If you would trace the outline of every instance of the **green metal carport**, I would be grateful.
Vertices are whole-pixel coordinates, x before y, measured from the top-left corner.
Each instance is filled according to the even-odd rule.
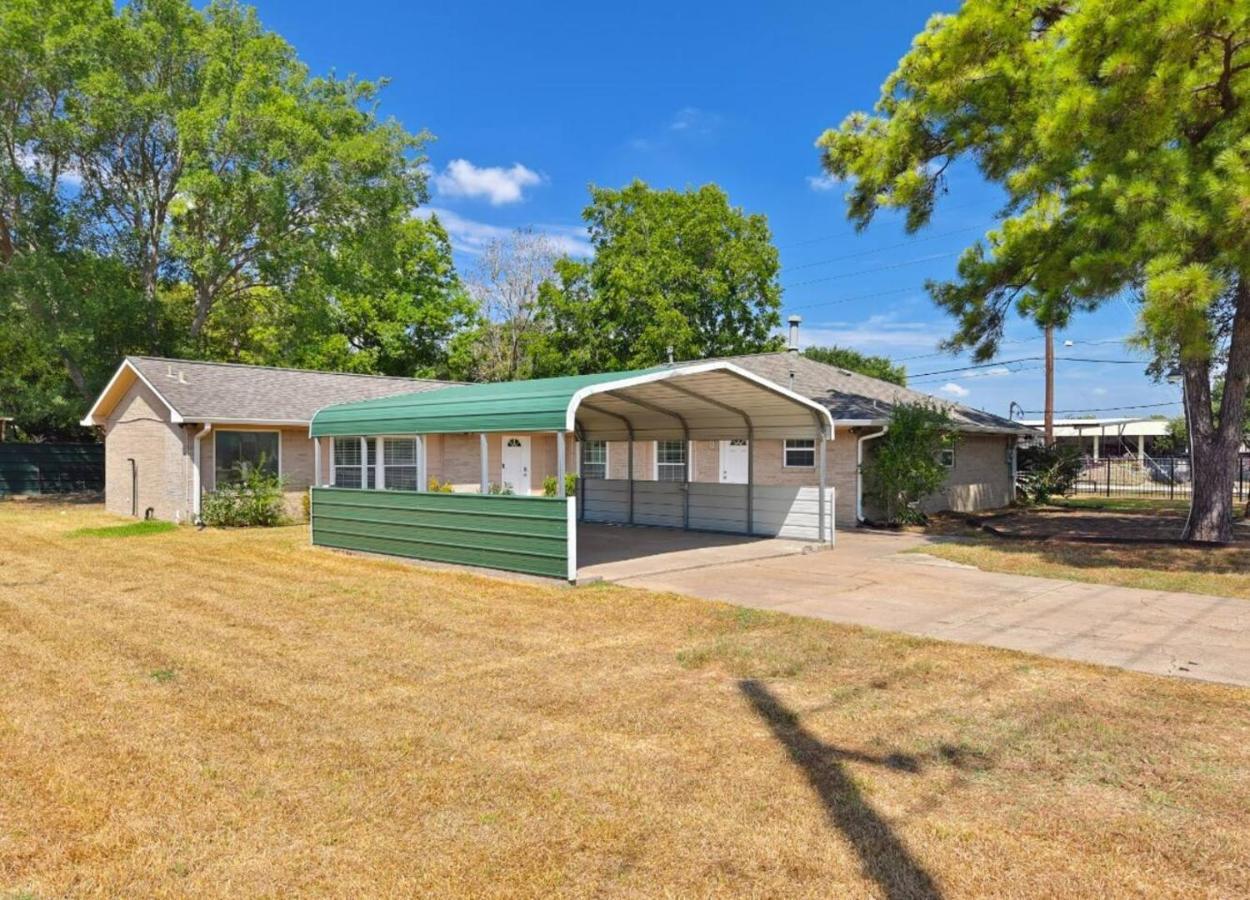
[[[315,472],[311,498],[311,536],[316,545],[501,569],[577,580],[577,499],[564,496],[567,434],[581,441],[625,441],[630,445],[627,485],[614,485],[618,522],[635,525],[636,503],[632,445],[644,440],[814,439],[817,449],[819,485],[814,538],[823,542],[832,536],[832,514],[826,512],[826,441],[833,436],[833,421],[825,407],[728,362],[716,361],[625,372],[461,386],[323,408],[314,416],[309,430],[315,446]],[[367,441],[394,437],[415,438],[417,490],[383,490],[325,485],[323,477],[321,439],[360,439],[361,458],[368,459]],[[488,492],[487,434],[555,434],[557,497],[499,495]],[[691,529],[702,521],[725,522],[745,534],[755,534],[758,517],[753,509],[758,494],[749,461],[745,490],[712,497],[711,485],[692,497],[688,466],[684,482],[672,485],[672,524]],[[478,434],[481,479],[476,493],[428,492],[427,436]],[[584,482],[578,491],[585,497],[591,486]]]

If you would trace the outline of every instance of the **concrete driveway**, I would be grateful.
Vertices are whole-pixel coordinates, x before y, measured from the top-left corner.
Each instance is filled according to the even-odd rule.
[[[936,540],[921,536],[839,531],[836,548],[812,553],[800,542],[727,538],[710,541],[667,530],[608,528],[609,537],[587,537],[621,547],[614,558],[591,560],[581,573],[625,584],[893,631],[1018,650],[1148,672],[1250,686],[1250,601],[1176,592],[1152,591],[985,572],[918,553],[904,553]],[[627,551],[636,534],[643,552],[633,556]]]

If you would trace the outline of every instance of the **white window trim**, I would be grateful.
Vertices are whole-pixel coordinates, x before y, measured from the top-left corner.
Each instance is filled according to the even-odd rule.
[[[955,468],[957,456],[956,453],[956,446],[952,446],[939,448],[938,457],[939,464],[948,470],[952,470]],[[949,453],[950,457],[949,464],[944,461],[944,456]]]
[[[585,445],[591,443],[602,443],[604,446],[604,480],[610,479],[611,465],[611,441],[602,440],[600,441],[582,441],[578,442],[577,451],[577,467],[576,472],[579,480],[582,476],[583,455]]]
[[[653,458],[652,473],[652,480],[659,482],[658,472],[659,472],[658,448],[659,440],[652,441],[652,454]],[[684,465],[685,465],[685,481],[690,481],[691,451],[691,442],[687,441],[686,446]],[[674,442],[683,443],[680,439],[669,439]],[[679,482],[669,482],[672,483],[681,483]]]
[[[811,470],[816,469],[818,448],[815,439],[809,438],[782,439],[782,469]],[[791,465],[788,461],[788,455],[789,449],[788,444],[792,441],[800,441],[812,441],[813,462],[809,465]],[[805,450],[810,449],[805,447],[799,448],[796,447],[795,450]]]
[[[282,433],[280,429],[235,428],[226,428],[222,429],[214,429],[213,435],[213,489],[216,490],[221,486],[217,484],[217,473],[220,456],[218,450],[218,437],[223,433],[264,433],[277,435],[278,454],[277,467],[277,473],[280,478],[284,472],[282,456],[283,448]]]
[[[420,491],[421,466],[420,462],[421,450],[420,441],[415,434],[376,435],[376,446],[377,460],[375,478],[375,490],[386,490],[386,482],[385,441],[390,440],[406,440],[412,442],[414,453],[414,462],[410,464],[403,464],[392,466],[392,468],[411,468],[415,471],[414,481],[417,485],[416,491]]]
[[[329,454],[330,486],[337,486],[337,468],[360,469],[360,487],[351,489],[368,489],[367,484],[367,447],[368,439],[362,436],[344,435],[336,435],[331,438]],[[357,442],[362,456],[360,465],[339,465],[336,461],[336,445],[340,440],[345,441],[353,440]]]

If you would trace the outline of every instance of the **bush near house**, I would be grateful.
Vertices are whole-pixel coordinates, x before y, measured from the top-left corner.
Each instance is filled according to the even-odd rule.
[[[1071,492],[1081,472],[1082,458],[1079,448],[1054,444],[1049,446],[1043,445],[1021,448],[1017,456],[1017,499],[1024,505],[1046,504],[1055,496],[1063,496]]]
[[[892,525],[923,524],[927,518],[920,508],[921,501],[940,490],[948,472],[941,460],[942,451],[953,447],[959,436],[948,413],[938,406],[924,403],[903,403],[893,408],[887,432],[876,442],[871,460],[865,467],[870,496],[880,505],[887,523]]]
[[[284,480],[281,476],[265,472],[262,468],[244,463],[235,468],[236,480],[205,495],[202,504],[201,518],[204,524],[217,527],[265,527],[283,524],[286,518],[283,503],[283,488]]]
[[[544,480],[543,484],[544,496],[549,497],[556,497],[558,484],[557,476],[553,475],[549,475]],[[565,473],[565,490],[566,496],[575,496],[577,487],[577,475],[574,473]]]

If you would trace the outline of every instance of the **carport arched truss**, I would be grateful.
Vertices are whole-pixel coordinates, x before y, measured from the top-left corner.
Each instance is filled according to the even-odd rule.
[[[813,439],[815,444],[820,498],[826,494],[826,441],[833,437],[833,420],[825,407],[728,362],[714,361],[659,367],[646,370],[490,384],[465,385],[324,408],[314,416],[309,431],[315,442],[315,484],[323,486],[321,438],[360,438],[362,459],[369,458],[367,441],[394,436],[416,436],[418,446],[418,493],[425,493],[428,477],[426,435],[479,434],[481,478],[477,496],[488,494],[487,434],[555,434],[557,499],[563,500],[567,465],[565,435],[574,434],[578,441],[610,441],[628,443],[629,522],[634,522],[634,441],[712,441],[744,439],[750,443],[763,439]],[[576,578],[576,505],[567,497],[567,578]],[[755,452],[749,452],[743,519],[746,533],[752,533]],[[832,535],[824,501],[819,502],[818,536],[822,542]],[[690,528],[688,489],[681,524]],[[317,538],[317,518],[314,513],[313,535]]]

